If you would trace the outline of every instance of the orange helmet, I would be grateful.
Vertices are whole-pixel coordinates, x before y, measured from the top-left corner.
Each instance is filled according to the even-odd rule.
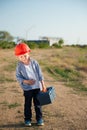
[[[14,49],[15,52],[16,57],[17,56],[22,55],[26,53],[31,51],[27,44],[23,43],[18,43],[20,44],[16,45],[15,50]]]

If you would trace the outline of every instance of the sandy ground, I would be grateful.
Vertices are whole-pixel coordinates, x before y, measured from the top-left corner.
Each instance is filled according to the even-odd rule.
[[[57,130],[87,130],[87,97],[77,94],[75,94],[73,90],[70,88],[65,87],[62,82],[56,82],[51,84],[46,82],[47,86],[54,86],[55,88],[56,93],[56,97],[52,104],[47,105],[42,107],[43,111],[43,116],[45,123],[46,124],[42,127],[39,127],[36,125],[34,108],[32,106],[33,116],[32,123],[32,127],[30,128],[25,127],[23,123],[24,122],[23,117],[23,108],[24,100],[21,88],[19,87],[18,83],[9,84],[9,87],[5,87],[4,93],[0,94],[0,102],[3,104],[0,104],[0,130],[4,129],[5,130],[10,129],[8,130],[17,129],[21,129],[25,130],[27,129],[34,130],[38,129]],[[20,106],[13,108],[9,108],[10,104],[16,103],[16,101],[19,105]]]
[[[52,86],[54,86],[56,94],[56,97],[52,104],[46,105],[42,107],[43,111],[43,117],[45,124],[46,125],[38,127],[36,124],[34,108],[32,105],[33,118],[32,116],[32,126],[30,127],[25,127],[24,124],[23,107],[24,109],[24,99],[22,91],[19,85],[15,80],[15,72],[12,72],[11,76],[13,77],[14,81],[10,82],[5,82],[0,84],[0,130],[16,130],[14,129],[21,130],[61,130],[87,130],[87,95],[81,94],[77,92],[75,92],[72,88],[66,87],[65,86],[63,82],[52,82],[54,79],[45,73],[44,72],[45,79],[47,78],[48,80],[48,77],[50,82],[45,81],[47,87]],[[15,104],[19,106],[13,107],[12,104]]]

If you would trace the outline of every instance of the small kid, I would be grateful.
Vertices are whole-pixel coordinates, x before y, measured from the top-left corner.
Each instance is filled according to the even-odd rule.
[[[39,91],[41,91],[40,87],[40,83],[42,87],[42,91],[44,92],[46,91],[46,87],[43,80],[43,76],[41,70],[41,69],[37,61],[31,58],[30,55],[29,56],[31,50],[30,49],[27,44],[23,43],[18,43],[20,44],[16,45],[15,50],[15,54],[17,57],[19,61],[16,69],[16,77],[19,82],[21,87],[23,90],[25,100],[24,107],[24,117],[25,125],[27,126],[31,126],[32,116],[32,109],[31,111],[32,104],[32,100],[33,98],[34,107],[36,115],[37,126],[38,125],[44,125],[44,122],[42,118],[42,109],[39,102],[37,98],[37,93],[38,95]]]

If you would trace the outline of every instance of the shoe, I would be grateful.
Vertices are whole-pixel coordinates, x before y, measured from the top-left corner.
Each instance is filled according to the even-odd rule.
[[[25,122],[25,126],[31,126],[31,121],[27,120]]]
[[[44,124],[43,120],[41,119],[37,121],[37,125],[39,126],[43,126]]]

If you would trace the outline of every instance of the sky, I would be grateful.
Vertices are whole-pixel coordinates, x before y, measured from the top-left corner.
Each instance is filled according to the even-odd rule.
[[[35,40],[40,39],[40,38],[45,36],[50,37],[60,37],[64,39],[65,44],[86,44],[87,46],[87,0],[0,0],[0,31],[8,31],[12,36],[17,37],[23,38],[29,40]]]

